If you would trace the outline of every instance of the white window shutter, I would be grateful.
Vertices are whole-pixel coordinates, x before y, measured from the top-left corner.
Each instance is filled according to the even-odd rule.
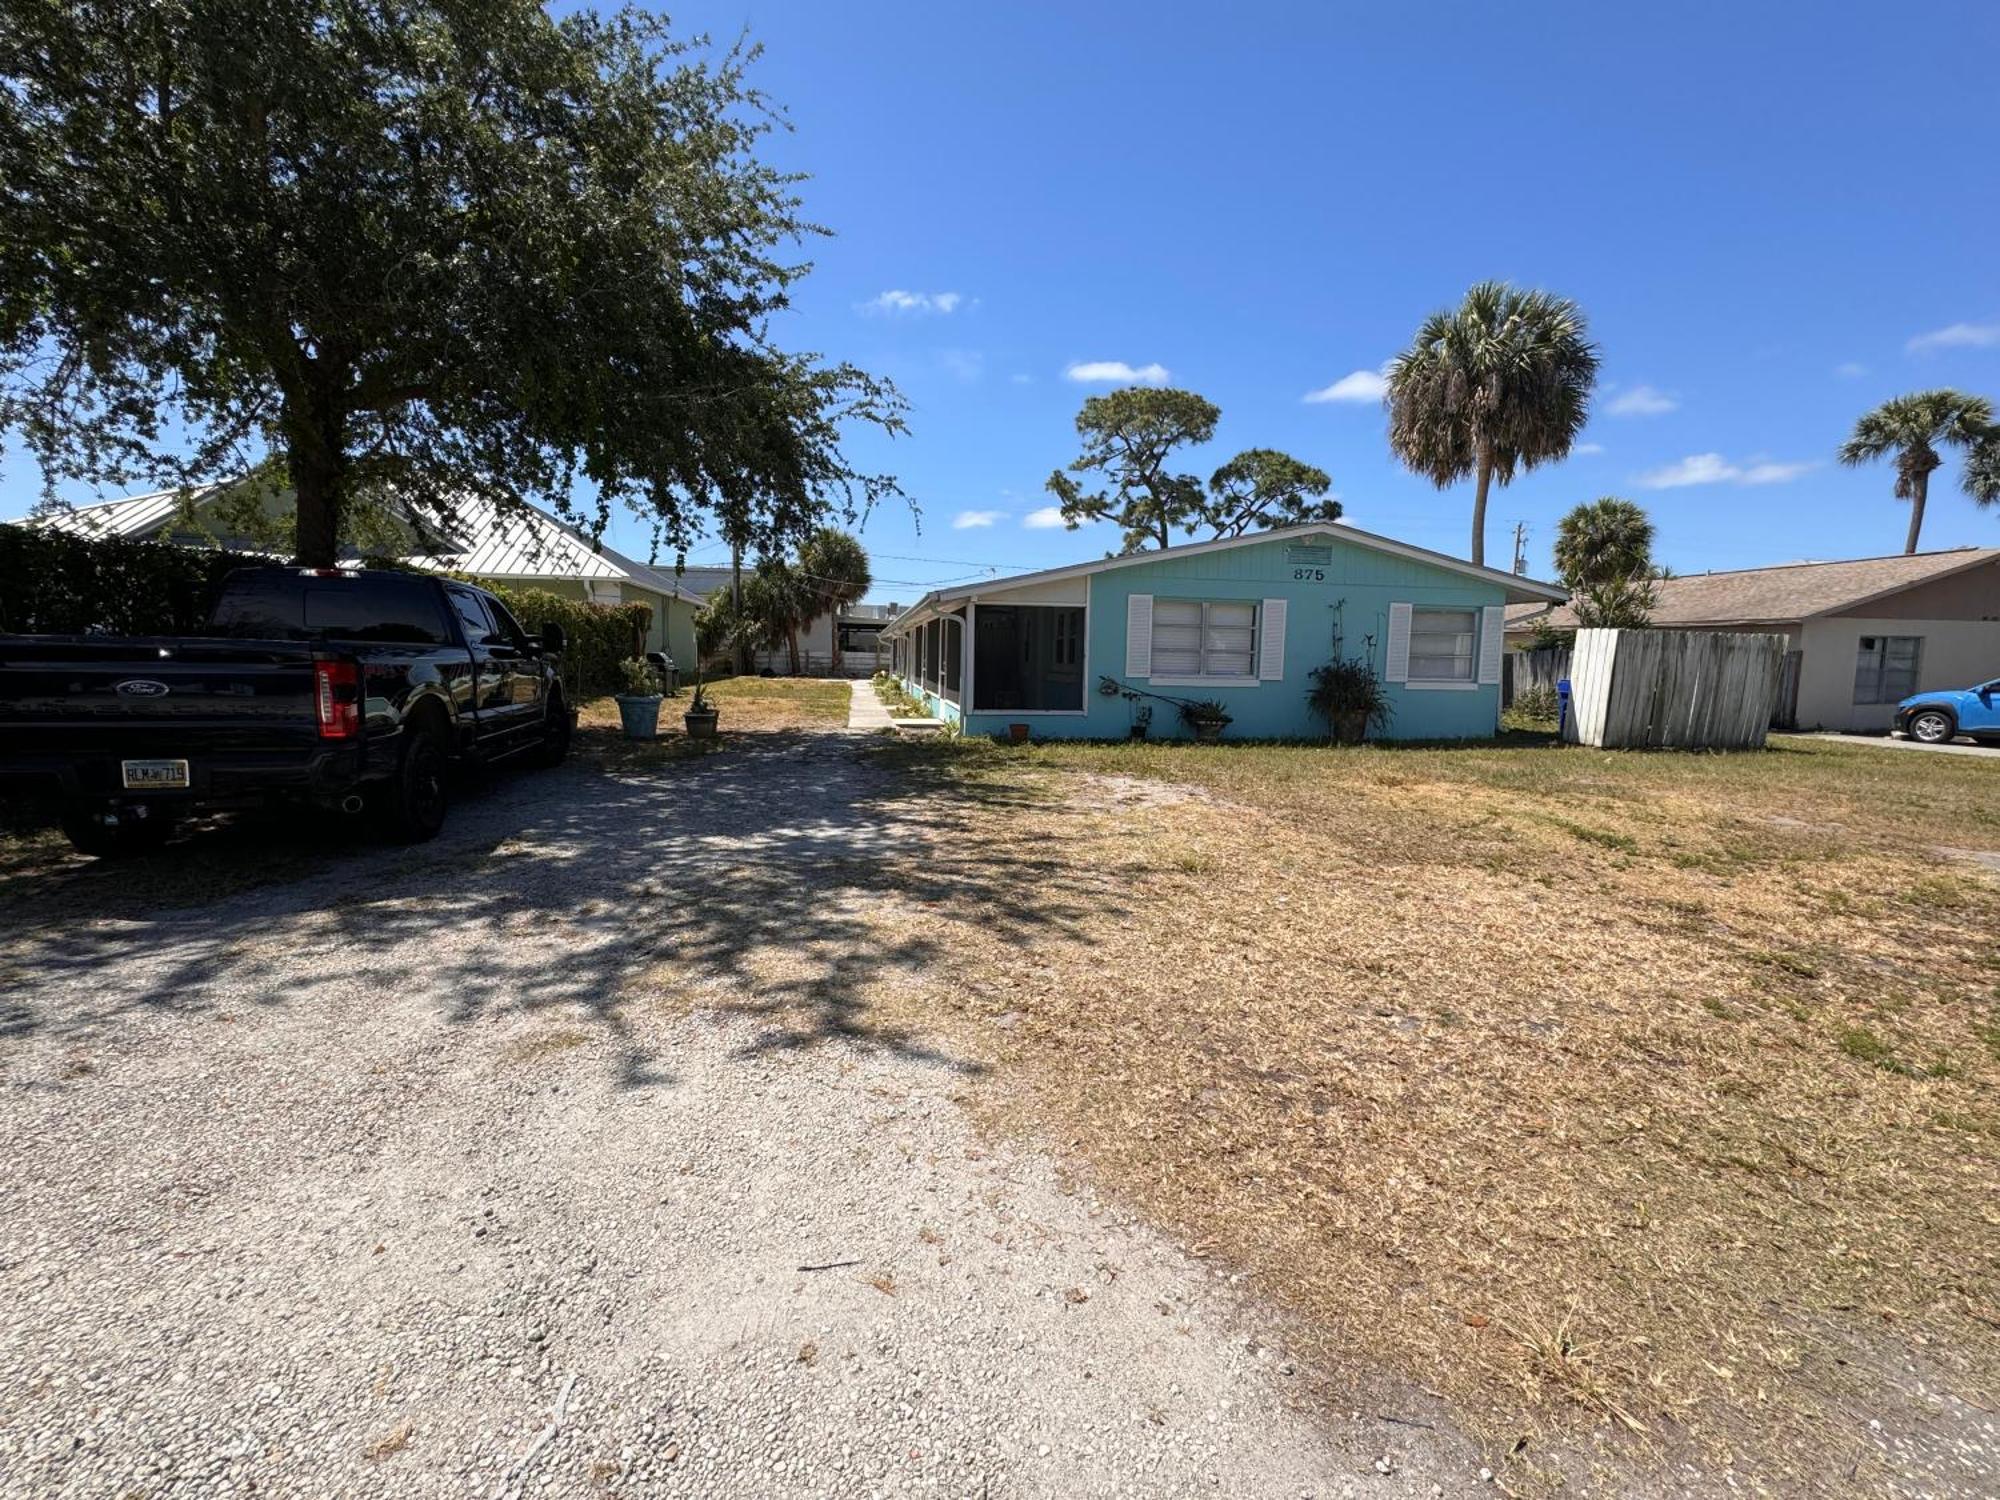
[[[1385,680],[1392,683],[1403,683],[1408,681],[1412,614],[1413,606],[1408,603],[1392,603],[1389,607],[1386,651]]]
[[[1152,671],[1152,630],[1153,596],[1149,594],[1131,594],[1127,601],[1127,633],[1125,663],[1126,677],[1149,678]]]
[[[1278,681],[1284,678],[1286,630],[1288,601],[1281,598],[1262,600],[1260,611],[1260,635],[1258,657],[1258,678],[1264,681]]]
[[[1479,645],[1478,680],[1481,685],[1499,684],[1501,678],[1502,654],[1504,642],[1505,606],[1488,606],[1483,609]]]

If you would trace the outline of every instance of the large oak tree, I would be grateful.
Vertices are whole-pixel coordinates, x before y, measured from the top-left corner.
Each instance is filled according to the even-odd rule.
[[[567,508],[574,488],[598,525],[627,501],[654,520],[656,541],[685,548],[706,510],[744,544],[771,548],[807,534],[829,508],[853,514],[895,486],[851,467],[839,443],[849,421],[900,429],[902,404],[894,389],[856,369],[777,346],[771,327],[804,269],[797,245],[820,231],[802,216],[795,180],[758,156],[778,117],[747,81],[750,49],[712,50],[638,11],[553,17],[532,0],[0,0],[0,422],[40,460],[51,495],[62,481],[195,483],[268,462],[296,493],[300,560],[330,564],[349,509],[379,496],[439,516],[470,486],[506,505],[537,498]]]

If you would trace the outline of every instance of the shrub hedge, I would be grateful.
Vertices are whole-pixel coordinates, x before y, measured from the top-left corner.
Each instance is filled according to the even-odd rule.
[[[226,573],[260,560],[244,553],[117,538],[87,538],[47,529],[0,523],[0,633],[152,635],[196,633],[203,627]],[[568,638],[562,673],[572,704],[619,690],[618,662],[643,651],[652,611],[644,604],[605,606],[547,591],[475,579],[505,602],[527,630],[538,633],[546,623],[561,623]]]
[[[567,638],[561,674],[572,706],[602,695],[623,690],[619,662],[643,653],[653,611],[645,604],[600,605],[538,588],[524,588],[484,579],[473,580],[502,600],[530,634],[539,634],[546,624],[559,623]]]
[[[159,542],[85,538],[46,529],[0,523],[0,632],[67,634],[94,632],[131,635],[192,633],[205,621],[224,574],[250,561],[241,554],[183,547]]]

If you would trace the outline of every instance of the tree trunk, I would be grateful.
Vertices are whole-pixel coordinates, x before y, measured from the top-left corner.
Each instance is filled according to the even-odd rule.
[[[286,460],[295,499],[295,561],[302,567],[332,568],[338,561],[340,527],[346,499],[346,471],[339,419],[303,409],[306,403],[287,398],[280,418],[287,447]]]
[[[795,678],[801,676],[801,659],[798,629],[796,623],[787,627],[787,638],[790,673]]]
[[[1927,498],[1928,472],[1915,474],[1912,487],[1911,516],[1906,540],[1905,553],[1912,554],[1917,551]]]
[[[1472,523],[1470,561],[1475,565],[1484,566],[1484,536],[1489,488],[1492,475],[1492,464],[1482,445],[1478,464],[1476,488]]]

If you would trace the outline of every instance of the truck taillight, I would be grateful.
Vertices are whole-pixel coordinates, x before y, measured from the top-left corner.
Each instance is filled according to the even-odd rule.
[[[319,734],[322,739],[350,739],[358,736],[360,728],[359,676],[357,664],[341,661],[316,661],[314,665],[316,714]]]

